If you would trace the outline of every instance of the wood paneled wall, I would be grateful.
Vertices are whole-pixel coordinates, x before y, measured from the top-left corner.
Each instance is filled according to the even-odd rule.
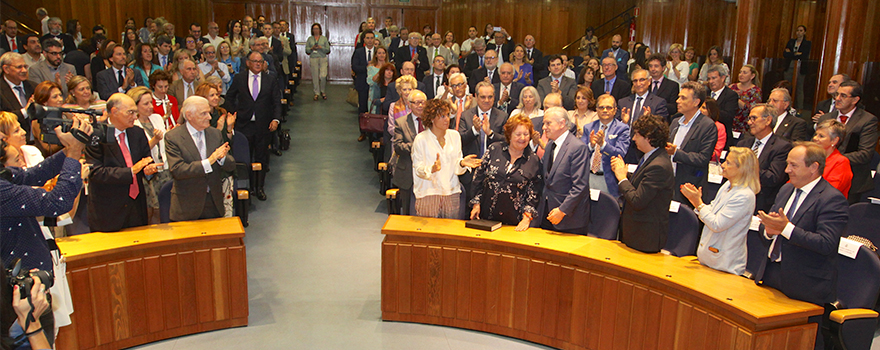
[[[712,45],[720,46],[723,51],[723,56],[730,56],[733,48],[737,9],[736,4],[720,0],[675,0],[669,1],[641,0],[638,5],[642,11],[636,21],[636,40],[643,42],[652,48],[652,52],[667,52],[671,44],[680,43],[686,47],[693,46],[698,55],[704,55]]]
[[[127,17],[133,17],[138,28],[143,27],[143,22],[146,17],[164,17],[175,25],[176,34],[181,36],[187,33],[191,22],[199,22],[202,26],[202,30],[206,33],[206,24],[214,18],[212,0],[59,0],[55,1],[13,1],[13,5],[29,17],[15,18],[38,31],[42,28],[35,18],[35,12],[38,7],[45,7],[51,17],[59,17],[65,22],[61,30],[66,30],[66,20],[71,19],[78,19],[82,26],[83,37],[87,38],[91,36],[91,28],[97,24],[102,24],[107,30],[111,39],[119,40]],[[4,13],[3,19],[7,18]]]

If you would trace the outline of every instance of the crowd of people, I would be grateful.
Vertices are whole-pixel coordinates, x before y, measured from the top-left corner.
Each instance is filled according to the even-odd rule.
[[[67,32],[61,32],[62,21],[40,9],[37,16],[45,19],[44,34],[19,34],[16,21],[4,21],[0,43],[3,82],[0,86],[0,158],[3,164],[0,182],[0,252],[4,266],[56,272],[64,269],[53,238],[89,232],[111,232],[160,222],[160,192],[169,191],[168,216],[171,222],[232,216],[236,161],[231,152],[237,141],[250,159],[240,161],[260,164],[261,170],[249,176],[251,197],[266,201],[265,180],[271,154],[282,155],[272,141],[289,107],[282,99],[295,92],[294,75],[298,67],[295,40],[286,21],[268,22],[261,16],[256,21],[250,16],[228,22],[224,36],[216,22],[207,22],[207,33],[203,35],[200,23],[192,22],[185,37],[176,36],[175,25],[162,18],[147,18],[138,30],[132,17],[126,20],[124,31],[118,37],[95,24],[91,37],[83,37],[82,26],[75,18],[67,20]],[[37,348],[51,348],[57,328],[69,324],[70,308],[46,306],[70,294],[65,283],[34,285],[34,289],[52,294],[24,303],[18,297],[33,292],[9,288],[3,278],[3,345],[11,345],[10,340]],[[70,132],[54,127],[60,123],[70,126]],[[5,312],[13,304],[15,313]],[[12,322],[17,313],[20,322]],[[7,302],[11,295],[17,302]]]
[[[731,84],[731,72],[718,45],[708,48],[704,65],[697,65],[696,49],[673,43],[664,53],[637,42],[624,49],[620,35],[611,37],[611,47],[601,51],[592,28],[588,28],[578,48],[582,59],[574,60],[563,54],[542,55],[532,34],[519,33],[522,45],[506,29],[487,24],[482,36],[471,26],[466,39],[458,45],[452,32],[412,31],[397,27],[389,17],[380,31],[372,18],[363,23],[351,61],[360,100],[359,112],[388,115],[384,139],[393,151],[386,155],[401,213],[419,216],[500,221],[522,232],[532,227],[586,235],[590,226],[591,189],[609,195],[622,205],[618,239],[633,249],[648,253],[660,252],[668,243],[670,204],[674,201],[697,215],[703,230],[695,253],[705,266],[739,275],[749,275],[758,283],[774,287],[793,298],[820,304],[834,301],[837,245],[848,218],[848,204],[858,202],[873,186],[870,164],[878,142],[877,118],[861,106],[862,86],[844,74],[834,75],[828,85],[829,100],[821,102],[814,116],[801,117],[792,102],[791,84],[781,83],[762,101],[759,72],[753,65],[744,65]],[[759,271],[746,271],[746,234],[754,217],[763,223],[762,230],[769,249]],[[793,61],[810,54],[801,26],[784,55]],[[710,174],[722,179],[709,182]]]

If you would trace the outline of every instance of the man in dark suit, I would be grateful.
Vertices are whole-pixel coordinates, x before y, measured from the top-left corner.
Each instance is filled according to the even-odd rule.
[[[829,80],[826,90],[829,98],[818,103],[812,119],[811,127],[814,127],[821,116],[827,113],[833,112],[835,109],[835,102],[834,98],[841,83],[852,80],[847,74],[834,74]]]
[[[589,166],[587,162],[590,153],[586,144],[569,132],[567,114],[566,110],[560,107],[553,107],[546,110],[542,121],[544,134],[548,137],[547,147],[542,159],[542,171],[544,179],[544,186],[539,203],[538,214],[541,219],[540,227],[544,229],[584,235],[588,230],[590,214],[590,205]]]
[[[5,22],[5,27],[4,34],[0,43],[0,48],[5,52],[13,52],[24,53],[26,46],[18,35],[17,23],[10,19]]]
[[[364,39],[364,46],[356,48],[351,58],[351,69],[355,74],[354,81],[355,89],[358,93],[358,113],[366,113],[370,88],[367,82],[367,68],[371,59],[375,55],[374,40],[374,32],[366,31],[361,34]]]
[[[725,148],[736,144],[739,140],[733,136],[733,128],[734,118],[738,110],[738,102],[739,98],[737,93],[725,86],[724,82],[729,74],[723,66],[712,66],[708,71],[708,86],[710,93],[710,97],[714,98],[718,103],[720,111],[718,121],[724,124],[726,133],[727,141]]]
[[[462,156],[474,154],[481,158],[490,144],[505,140],[503,128],[508,118],[507,113],[495,107],[494,100],[495,91],[493,86],[487,82],[483,81],[476,86],[477,106],[463,112],[459,121],[458,131],[461,137]],[[472,198],[473,194],[471,190],[472,172],[469,172],[459,177],[466,191],[468,200]]]
[[[136,103],[128,96],[122,93],[114,93],[107,102],[108,119],[111,127],[107,129],[107,142],[89,146],[86,150],[86,161],[91,167],[89,182],[88,218],[90,229],[95,232],[114,232],[129,227],[142,226],[148,223],[146,195],[143,183],[144,177],[156,174],[161,163],[153,163],[149,144],[143,129],[134,125],[137,115]]]
[[[648,92],[650,81],[647,71],[639,68],[632,73],[633,94],[620,100],[617,105],[619,114],[617,115],[618,119],[625,120],[625,124],[632,126],[648,109],[653,114],[665,120],[669,120],[669,116],[667,110],[666,100]],[[634,143],[630,143],[624,160],[629,164],[635,164],[643,155]],[[676,85],[676,92],[679,90],[677,84],[672,83]]]
[[[115,93],[125,93],[131,88],[144,85],[140,74],[136,74],[130,67],[125,67],[127,55],[123,46],[119,45],[113,48],[113,52],[109,60],[111,63],[111,67],[98,73],[96,77],[96,90],[102,99],[108,99]]]
[[[768,104],[774,107],[779,114],[776,118],[776,125],[774,128],[773,133],[782,138],[790,142],[799,141],[808,141],[811,137],[811,132],[809,132],[807,123],[790,109],[792,100],[788,90],[784,88],[776,88],[772,90],[768,99]]]
[[[498,57],[497,53],[493,50],[486,50],[485,54],[483,57],[484,61],[484,65],[472,72],[472,77],[469,81],[471,91],[476,91],[476,85],[480,82],[487,81],[493,84],[500,82],[500,77],[498,73],[498,65],[497,67]]]
[[[594,96],[600,96],[603,94],[608,93],[615,97],[615,99],[619,101],[631,94],[631,84],[624,75],[618,75],[617,67],[614,58],[606,57],[601,60],[601,67],[605,76],[604,79],[595,79],[591,86]]]
[[[291,73],[295,72],[298,60],[298,54],[295,36],[289,32],[289,23],[285,20],[281,20],[277,23],[279,23],[281,27],[281,31],[277,34],[288,41],[291,52],[286,59],[288,71],[286,72]],[[297,87],[293,85],[292,90],[295,94],[296,88]],[[285,79],[293,79],[293,77],[288,74],[288,77]],[[390,58],[387,59],[390,61]]]
[[[575,100],[577,92],[577,85],[575,80],[564,76],[565,66],[562,57],[558,55],[554,55],[547,59],[550,72],[549,76],[538,81],[537,90],[541,101],[546,96],[551,93],[559,93],[562,97],[563,107],[568,110],[575,109]]]
[[[700,114],[699,109],[706,98],[706,89],[697,82],[687,82],[682,87],[679,94],[678,107],[681,116],[672,121],[666,148],[666,152],[675,164],[675,180],[676,188],[674,192],[675,200],[690,206],[690,202],[680,193],[680,186],[689,182],[698,188],[703,186],[707,183],[708,175],[708,165],[718,139],[716,127],[713,120],[708,116]]]
[[[204,44],[211,43],[207,38],[202,37],[201,25],[197,22],[193,22],[190,26],[189,33],[196,41],[196,51],[200,53],[202,52],[202,48]]]
[[[383,114],[387,114],[390,108],[390,104],[397,101],[400,97],[397,91],[396,86],[396,82],[390,82],[386,90],[386,96],[385,100],[382,105]],[[409,75],[415,77],[415,65],[409,61],[404,62],[400,71],[400,76]],[[426,87],[424,83],[419,81],[417,84],[416,89],[423,92],[427,91]]]
[[[647,115],[636,121],[631,132],[633,141],[644,154],[633,174],[627,178],[627,166],[620,155],[611,159],[611,167],[617,180],[620,193],[624,200],[619,240],[629,247],[643,252],[652,253],[659,252],[666,244],[669,227],[669,206],[673,196],[674,184],[673,169],[670,159],[663,149],[669,132],[666,122],[657,116]]]
[[[410,93],[409,98],[411,109],[411,113],[401,118],[396,119],[394,133],[392,140],[392,145],[397,156],[392,184],[399,188],[398,197],[401,204],[401,214],[408,215],[416,214],[409,212],[412,194],[413,180],[412,158],[411,153],[413,141],[417,134],[425,129],[421,120],[426,104],[426,97],[424,93],[415,89]]]
[[[424,91],[429,100],[435,98],[438,88],[443,85],[444,72],[446,68],[446,59],[442,56],[437,56],[433,58],[432,69],[430,74],[426,75],[422,83],[425,85],[426,91]]]
[[[171,42],[171,38],[166,35],[163,35],[156,38],[156,44],[157,54],[153,56],[153,63],[158,65],[164,69],[162,70],[169,70],[171,65],[173,62],[173,54]]]
[[[235,169],[235,160],[228,154],[229,145],[223,141],[221,131],[210,126],[211,108],[207,100],[200,96],[194,96],[184,101],[180,112],[186,121],[183,127],[175,127],[164,136],[166,147],[168,166],[174,181],[171,197],[170,216],[171,221],[182,221],[222,217],[225,211],[223,203],[223,190],[220,183],[225,173]]]
[[[254,187],[256,197],[261,200],[266,200],[266,195],[264,191],[265,174],[268,169],[268,145],[270,134],[278,128],[281,110],[281,91],[277,89],[276,77],[264,70],[264,61],[260,52],[252,52],[247,55],[246,64],[248,69],[235,76],[227,93],[226,101],[231,113],[237,113],[237,119],[235,127],[236,132],[242,132],[247,138],[255,162],[261,163],[263,171],[259,172]]]
[[[835,301],[836,297],[838,269],[837,265],[838,243],[848,220],[848,202],[841,193],[822,178],[826,157],[823,149],[815,143],[805,142],[796,144],[788,156],[786,171],[792,181],[781,188],[770,211],[757,213],[763,224],[765,238],[771,240],[768,251],[755,276],[755,282],[779,290],[790,298],[821,305]],[[816,349],[823,349],[822,332],[817,332]],[[822,315],[809,317],[809,322],[820,323],[821,330]]]
[[[767,104],[758,104],[751,109],[748,120],[751,136],[745,137],[737,143],[737,146],[751,149],[757,155],[759,164],[760,192],[756,194],[755,210],[769,211],[781,186],[789,179],[785,171],[786,165],[786,158],[792,147],[790,143],[773,133],[773,124],[777,111],[774,107]]]
[[[271,23],[265,23],[261,26],[262,36],[267,38],[269,45],[268,52],[273,56],[274,62],[279,63],[283,60],[283,46],[281,41],[273,36],[273,27]]]
[[[493,84],[495,91],[495,106],[509,115],[512,111],[516,109],[519,104],[519,100],[520,94],[525,85],[519,82],[513,81],[514,75],[514,68],[512,64],[508,63],[503,63],[498,70],[498,74],[501,82]]]
[[[838,147],[839,151],[850,161],[853,175],[852,186],[847,197],[851,204],[859,201],[863,193],[873,189],[874,187],[870,172],[870,163],[872,158],[876,153],[875,148],[878,141],[878,121],[877,117],[858,106],[862,93],[862,87],[858,82],[851,80],[840,84],[835,97],[835,110],[820,117],[818,123],[831,119],[839,121],[845,125],[846,133]]]
[[[546,62],[543,61],[543,53],[535,47],[536,43],[534,36],[529,34],[524,37],[523,43],[527,60],[532,60],[533,74],[532,81],[537,81],[543,78],[548,74]]]
[[[63,51],[65,54],[77,49],[74,41],[72,36],[66,33],[62,32],[62,27],[61,19],[57,17],[51,17],[48,22],[49,29],[49,33],[45,33],[39,40],[41,43],[48,39],[54,39],[62,43],[63,47]]]
[[[4,82],[0,83],[0,111],[10,112],[15,114],[18,118],[21,128],[25,130],[28,141],[31,136],[30,125],[31,127],[31,120],[25,110],[31,97],[34,94],[35,84],[28,80],[28,67],[21,54],[14,52],[8,52],[0,56],[0,66],[2,66],[3,76]]]
[[[666,101],[667,121],[671,121],[671,116],[677,114],[677,101],[679,90],[679,84],[671,80],[665,78],[663,73],[666,67],[666,61],[664,55],[660,54],[652,54],[648,60],[648,70],[650,75],[650,79],[648,91],[653,95],[661,98]]]
[[[393,24],[393,19],[390,17],[386,17],[384,20],[384,28],[379,30],[379,31],[382,35],[384,39],[385,38],[389,37],[389,29]]]
[[[487,44],[487,50],[494,50],[498,55],[498,63],[510,62],[510,54],[512,53],[516,46],[513,40],[508,40],[509,35],[502,27],[502,31],[495,31],[494,36],[495,42]]]
[[[486,48],[486,44],[483,38],[478,38],[472,43],[473,52],[467,56],[465,61],[463,73],[468,76],[468,81],[473,81],[474,79],[473,73],[478,69],[484,67],[484,56],[487,50]]]
[[[409,44],[398,49],[395,55],[395,63],[398,70],[401,70],[404,62],[412,62],[415,68],[415,71],[414,75],[418,81],[423,80],[425,72],[430,68],[431,61],[428,57],[425,48],[419,45],[422,36],[417,32],[409,33]]]
[[[603,51],[601,58],[603,62],[605,57],[610,57],[613,59],[616,66],[616,73],[620,76],[625,76],[627,71],[627,64],[630,58],[630,54],[625,49],[621,49],[622,39],[619,34],[615,34],[612,38],[612,47]],[[607,72],[603,74],[607,76]]]

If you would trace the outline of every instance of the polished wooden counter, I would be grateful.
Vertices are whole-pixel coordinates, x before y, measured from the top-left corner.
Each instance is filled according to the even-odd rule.
[[[403,321],[451,326],[495,333],[564,349],[812,349],[817,327],[807,323],[807,318],[824,312],[819,306],[790,299],[775,289],[757,286],[749,279],[714,270],[699,264],[694,256],[690,259],[635,251],[618,242],[536,229],[516,233],[511,225],[492,232],[464,228],[464,221],[390,215],[382,231],[386,235],[382,249],[382,318],[387,321]]]
[[[111,233],[99,232],[57,239],[57,243],[67,260],[67,273],[74,309],[71,325],[60,329],[57,349],[118,349],[194,333],[247,325],[248,317],[248,300],[246,255],[244,241],[245,231],[237,217],[144,226]]]

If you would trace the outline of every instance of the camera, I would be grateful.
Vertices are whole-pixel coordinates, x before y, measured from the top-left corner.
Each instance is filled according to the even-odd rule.
[[[33,276],[39,277],[41,281],[47,290],[52,287],[54,283],[54,279],[51,273],[43,270],[39,270],[32,272],[22,269],[20,259],[16,259],[12,261],[12,268],[6,270],[9,286],[19,286],[19,290],[21,291],[21,299],[26,299],[30,294],[30,292],[34,284]]]
[[[38,121],[41,126],[41,141],[50,144],[61,145],[60,141],[54,131],[56,127],[61,126],[63,132],[70,132],[79,141],[86,145],[95,146],[103,142],[107,133],[107,125],[97,122],[96,117],[103,115],[103,111],[91,109],[76,109],[56,107],[49,107],[33,103],[28,108],[28,115],[32,118]],[[80,130],[72,129],[72,120],[63,118],[62,113],[77,113],[89,115],[90,122],[94,130],[91,135],[86,134]]]

